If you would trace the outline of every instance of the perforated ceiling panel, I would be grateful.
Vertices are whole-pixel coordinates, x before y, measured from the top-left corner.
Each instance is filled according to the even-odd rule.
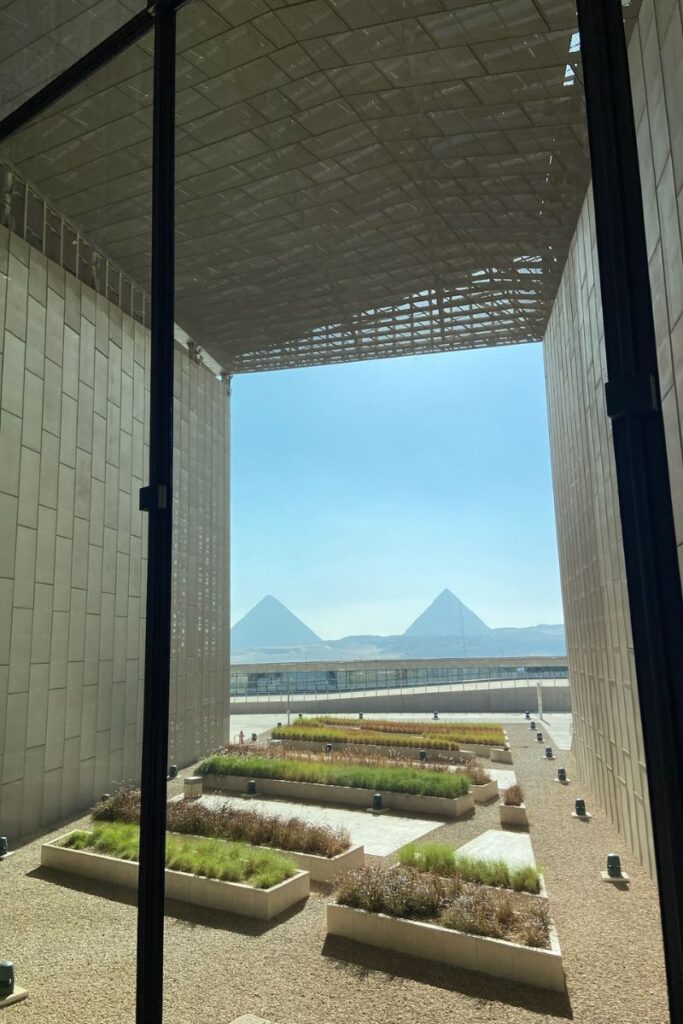
[[[522,342],[542,337],[589,176],[574,0],[306,0],[197,0],[180,10],[177,112],[177,251],[176,318],[184,329],[228,369],[242,371]],[[113,71],[105,69],[36,126],[14,139],[8,155],[23,175],[144,288],[149,280],[151,77],[138,47]]]

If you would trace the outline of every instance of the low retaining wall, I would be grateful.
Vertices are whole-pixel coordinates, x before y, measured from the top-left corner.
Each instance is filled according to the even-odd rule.
[[[374,790],[305,782],[258,778],[256,782],[258,795],[272,795],[296,801],[300,800],[343,805],[367,809],[371,808]],[[471,793],[453,798],[397,793],[380,790],[385,808],[417,815],[434,815],[440,817],[459,817],[474,809],[474,799]],[[238,776],[209,774],[204,776],[204,791],[211,789],[245,795],[249,779],[245,776]]]
[[[551,949],[541,949],[522,946],[503,940],[467,934],[444,928],[439,925],[390,917],[332,903],[327,905],[327,932],[369,945],[514,981],[554,991],[565,991],[565,979],[561,952],[555,928],[551,925],[550,933]]]
[[[481,785],[472,785],[471,790],[475,803],[485,803],[498,796],[498,782],[494,779],[488,783]]]
[[[528,825],[527,809],[524,803],[517,805],[507,805],[500,802],[499,811],[501,824],[505,824],[519,827],[523,827]]]
[[[538,696],[537,684],[521,685],[516,680],[514,685],[497,685],[491,681],[490,687],[464,688],[473,684],[462,684],[462,688],[416,693],[385,692],[377,694],[366,691],[353,695],[328,696],[324,694],[292,696],[288,702],[287,696],[262,698],[231,698],[230,711],[233,715],[268,713],[302,713],[307,714],[356,712],[360,710],[366,712],[408,713],[415,712],[475,712],[522,713],[532,708],[537,716]],[[571,699],[568,682],[566,685],[541,685],[542,708],[546,712],[571,712]]]
[[[278,849],[275,851],[294,861],[300,869],[309,873],[311,880],[325,884],[333,884],[337,882],[340,876],[347,872],[363,866],[365,862],[364,845],[356,845],[332,858],[311,854]],[[273,847],[255,847],[259,849],[273,850]]]
[[[513,763],[512,751],[508,749],[491,747],[490,752],[490,757],[491,761],[500,763],[509,764]]]
[[[310,874],[306,871],[300,871],[290,878],[267,890],[254,888],[245,884],[218,880],[167,869],[165,871],[165,898],[270,921],[293,905],[306,899],[310,893]],[[139,864],[134,861],[128,861],[96,853],[65,848],[59,845],[72,833],[68,833],[41,847],[41,865],[51,869],[137,890]]]

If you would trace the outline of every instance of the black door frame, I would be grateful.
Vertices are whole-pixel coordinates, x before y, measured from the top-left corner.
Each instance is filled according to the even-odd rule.
[[[683,608],[659,388],[638,160],[621,0],[578,0],[609,383],[606,389],[607,411],[612,421],[627,580],[645,753],[647,759],[671,1018],[683,1021],[683,899],[678,854],[683,838],[683,762],[683,704],[677,688],[683,680]],[[140,874],[138,923],[137,1024],[161,1024],[163,1013],[163,927],[165,819],[170,657],[172,467],[175,12],[186,0],[149,0],[148,6],[0,122],[0,143],[151,30],[155,30],[152,267],[152,352],[149,485],[141,490],[141,505],[149,514],[149,531],[143,739]]]

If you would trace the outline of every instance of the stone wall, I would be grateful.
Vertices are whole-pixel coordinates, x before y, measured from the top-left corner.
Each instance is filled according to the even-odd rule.
[[[558,537],[574,720],[574,740],[580,773],[642,862],[654,873],[653,848],[624,564],[611,431],[604,404],[605,367],[593,204],[589,193],[580,218],[545,339],[546,371]],[[683,467],[680,408],[683,397],[683,4],[680,0],[645,0],[629,47],[657,338],[660,381],[680,560],[683,552]]]
[[[2,371],[0,418],[0,832],[14,838],[55,821],[88,804],[119,781],[139,776],[144,655],[147,520],[138,508],[138,492],[147,477],[149,406],[149,332],[145,327],[5,228],[0,226],[0,328]],[[173,651],[170,755],[183,764],[228,736],[228,400],[225,383],[176,349]]]

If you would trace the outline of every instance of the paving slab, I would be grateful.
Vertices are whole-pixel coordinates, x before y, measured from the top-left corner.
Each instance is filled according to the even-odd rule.
[[[216,794],[206,794],[199,799],[204,806],[213,808],[228,805],[275,815],[285,818],[296,817],[315,825],[327,825],[334,828],[344,827],[348,829],[353,844],[363,844],[366,854],[383,857],[387,856],[408,843],[412,842],[445,824],[447,819],[420,819],[388,812],[376,815],[365,812],[308,803],[294,803],[271,799],[228,797]]]
[[[230,1024],[270,1024],[272,1023],[263,1018],[250,1014],[243,1015],[233,1020]]]
[[[486,770],[491,777],[497,782],[500,790],[509,788],[511,786],[517,784],[517,778],[514,770],[507,769],[495,769],[486,767]]]
[[[541,720],[555,747],[559,750],[570,750],[572,745],[572,715],[569,713],[544,713]]]
[[[490,860],[502,860],[511,867],[519,867],[528,865],[535,866],[535,859],[530,838],[527,833],[516,833],[499,830],[489,830],[458,848],[458,851],[472,857]]]

